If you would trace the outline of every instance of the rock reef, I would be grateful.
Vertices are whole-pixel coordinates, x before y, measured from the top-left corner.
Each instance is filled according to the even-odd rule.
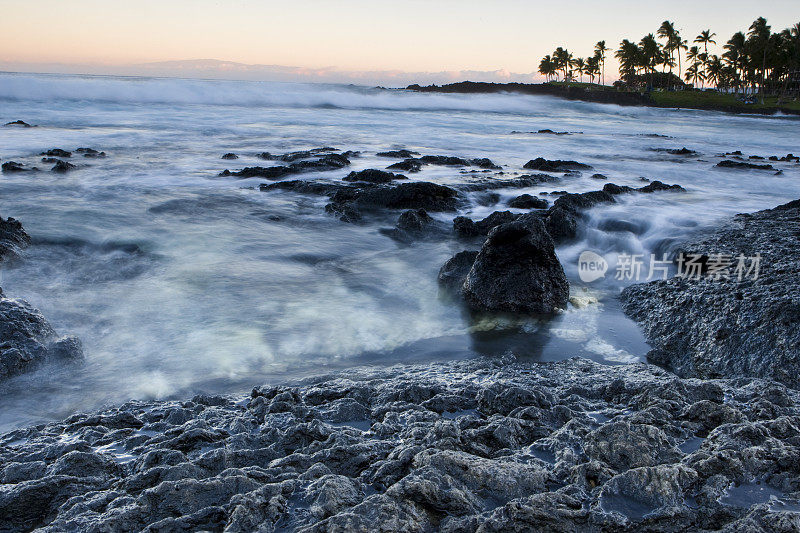
[[[82,347],[78,338],[72,336],[60,337],[39,311],[23,300],[5,298],[0,290],[0,352],[0,381],[37,369],[43,364],[57,362],[74,362],[83,359]]]
[[[641,325],[654,350],[648,355],[649,359],[670,369],[680,375],[706,378],[752,376],[774,379],[794,388],[800,387],[800,248],[800,200],[774,208],[751,214],[738,215],[718,229],[681,245],[679,250],[685,257],[696,256],[702,265],[702,275],[679,277],[631,286],[624,290],[621,297],[625,311]],[[748,270],[754,267],[752,258],[760,256],[758,272],[736,272],[740,255],[747,259],[744,264]]]
[[[395,367],[385,370],[348,370],[347,377],[319,378],[294,386],[255,388],[249,397],[198,396],[188,401],[132,402],[114,409],[73,416],[62,422],[15,431],[0,437],[0,529],[11,531],[196,531],[493,531],[524,530],[570,531],[763,530],[797,530],[800,516],[794,512],[800,487],[800,423],[797,392],[766,380],[708,381],[680,379],[654,366],[643,364],[612,367],[578,359],[524,366],[509,360],[476,360],[443,364]],[[740,493],[756,495],[743,504]]]

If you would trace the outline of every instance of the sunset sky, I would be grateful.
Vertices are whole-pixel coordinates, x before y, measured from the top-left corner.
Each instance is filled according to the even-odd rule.
[[[599,1],[467,0],[408,1],[320,0],[267,1],[153,0],[120,1],[96,0],[2,0],[3,30],[0,34],[0,69],[34,70],[55,64],[78,64],[84,70],[96,73],[125,65],[171,60],[214,59],[250,64],[281,65],[310,68],[334,67],[345,71],[386,71],[431,72],[468,70],[528,73],[535,71],[540,58],[562,44],[577,56],[589,56],[596,41],[604,39],[613,49],[622,38],[638,38],[656,30],[662,20],[671,19],[690,41],[706,27],[717,33],[720,46],[734,31],[745,30],[756,16],[765,16],[776,31],[800,21],[797,0],[745,1],[735,0],[675,1],[658,3],[613,0]],[[612,58],[606,67],[615,72]]]

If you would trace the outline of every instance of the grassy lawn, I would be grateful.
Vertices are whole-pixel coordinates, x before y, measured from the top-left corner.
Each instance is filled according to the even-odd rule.
[[[688,91],[653,91],[649,93],[651,98],[656,105],[668,107],[699,108],[727,108],[741,112],[777,111],[778,107],[800,113],[800,100],[784,100],[779,106],[777,97],[766,97],[764,103],[746,104],[737,99],[733,94],[723,93],[712,91]],[[550,81],[548,85],[579,88],[590,90],[617,91],[613,86],[592,83]]]
[[[655,103],[660,106],[700,108],[708,106],[724,106],[743,111],[752,110],[752,111],[771,110],[778,108],[777,97],[766,97],[764,103],[746,104],[738,100],[733,94],[719,93],[715,91],[653,91],[649,95]],[[779,107],[800,111],[800,101],[785,100]]]
[[[550,85],[559,86],[567,87],[566,86],[586,89],[595,90],[616,90],[612,86],[606,85],[602,85],[597,83],[579,82],[562,82],[552,81],[547,83]]]

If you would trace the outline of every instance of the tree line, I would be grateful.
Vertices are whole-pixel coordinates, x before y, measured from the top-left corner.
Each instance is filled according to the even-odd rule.
[[[655,33],[650,33],[637,42],[625,38],[613,53],[619,62],[619,85],[636,89],[646,88],[677,89],[714,87],[720,90],[766,95],[783,95],[800,90],[800,22],[779,32],[773,32],[766,19],[760,16],[750,26],[747,32],[738,31],[723,45],[724,53],[718,55],[709,53],[709,45],[716,44],[717,34],[708,29],[701,32],[693,39],[691,47],[672,21],[664,21]],[[547,80],[576,81],[588,76],[591,84],[596,78],[605,86],[604,67],[607,49],[604,40],[595,45],[593,55],[587,59],[576,57],[565,48],[559,47],[550,55],[544,56],[539,65],[539,71]]]

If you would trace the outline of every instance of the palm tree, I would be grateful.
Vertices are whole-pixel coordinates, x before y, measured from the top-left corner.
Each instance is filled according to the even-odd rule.
[[[601,84],[605,86],[604,66],[607,49],[605,40],[601,40],[596,44],[594,49],[595,53],[599,60],[601,67],[602,79]]]
[[[725,52],[723,56],[733,70],[735,78],[733,81],[737,94],[740,83],[739,71],[744,69],[744,64],[746,60],[746,38],[743,32],[736,32],[727,42],[724,46]]]
[[[573,64],[580,76],[580,82],[582,83],[583,76],[586,71],[586,62],[584,58],[579,58],[574,60]]]
[[[552,76],[556,74],[556,68],[554,63],[550,55],[546,55],[541,61],[539,65],[539,73],[543,75],[549,81]]]
[[[678,31],[676,29],[675,41],[674,46],[676,50],[678,61],[678,77],[680,78],[682,73],[681,56],[681,51],[688,51],[687,39],[682,39]]]
[[[568,75],[568,71],[572,64],[573,58],[570,52],[562,47],[558,47],[552,54],[552,59],[555,64],[556,70],[563,70],[563,78],[566,82]]]
[[[719,57],[717,55],[713,55],[706,61],[705,79],[717,87],[719,87],[724,71],[723,64]]]
[[[759,90],[761,97],[761,102],[763,103],[764,93],[764,87],[766,64],[767,50],[771,27],[767,23],[766,18],[760,17],[750,25],[748,34],[749,40],[751,40],[756,50],[762,58],[761,75]]]
[[[711,33],[710,30],[704,30],[695,38],[693,42],[703,44],[704,48],[704,52],[707,54],[708,52],[707,47],[708,43],[717,44],[713,39],[716,35],[716,33]]]
[[[650,87],[653,87],[653,74],[654,76],[656,66],[662,63],[661,58],[661,46],[656,40],[654,34],[648,34],[639,42],[641,66],[645,69],[645,73],[650,73]]]
[[[600,63],[598,55],[594,55],[586,60],[586,72],[590,77],[590,83],[594,83],[595,76],[599,78],[600,74]]]
[[[676,38],[677,32],[672,21],[664,20],[657,31],[658,37],[665,39],[664,50],[669,61],[665,60],[663,64],[669,67],[670,74],[672,74],[672,69],[674,66],[674,52],[678,47],[678,43]]]
[[[693,42],[704,45],[703,57],[699,57],[702,63],[705,71],[707,68],[708,54],[708,50],[707,48],[709,43],[716,44],[716,42],[713,38],[717,35],[709,30],[704,30],[695,38]]]
[[[620,48],[615,53],[615,57],[620,61],[620,71],[621,77],[629,83],[633,83],[635,79],[636,70],[639,65],[639,59],[640,51],[637,45],[625,38],[620,44]]]
[[[687,68],[685,75],[686,82],[692,82],[696,86],[697,82],[705,79],[705,75],[701,69],[699,63],[695,62]]]

